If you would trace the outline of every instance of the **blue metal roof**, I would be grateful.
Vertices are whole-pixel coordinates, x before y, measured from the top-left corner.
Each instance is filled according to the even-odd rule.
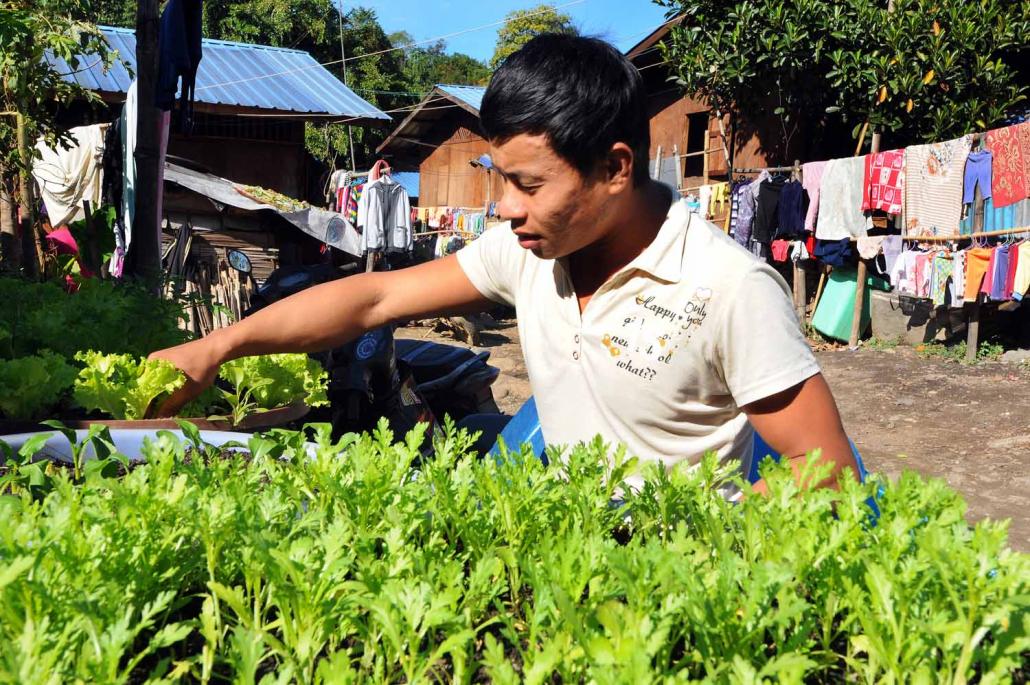
[[[355,94],[308,53],[303,51],[218,40],[203,39],[204,55],[197,74],[196,101],[210,104],[257,108],[284,112],[320,114],[390,121],[389,116]],[[96,91],[115,93],[126,93],[132,81],[126,66],[135,71],[136,59],[136,42],[134,30],[124,28],[100,27],[110,46],[118,51],[120,60],[105,72],[95,55],[85,55],[79,58],[79,68],[75,71],[60,57],[48,53],[47,60],[58,70],[65,74],[64,79]]]
[[[462,101],[472,107],[478,112],[481,109],[482,99],[486,89],[485,87],[458,85],[438,84],[436,87],[449,95]]]

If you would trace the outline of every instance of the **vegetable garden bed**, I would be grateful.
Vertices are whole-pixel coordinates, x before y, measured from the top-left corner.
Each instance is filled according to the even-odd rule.
[[[384,426],[373,436],[347,436],[335,445],[322,425],[308,444],[303,433],[278,431],[249,438],[243,454],[203,445],[200,434],[185,425],[185,439],[163,432],[141,450],[146,463],[121,476],[110,476],[124,462],[95,428],[94,447],[103,458],[69,471],[31,460],[38,444],[9,455],[0,483],[0,678],[4,682],[673,682],[1025,682],[1030,651],[1030,558],[1007,549],[1004,523],[965,524],[963,500],[943,483],[905,474],[897,483],[883,483],[878,524],[873,525],[865,501],[878,485],[844,482],[842,491],[797,492],[787,468],[770,465],[766,473],[771,496],[729,505],[717,491],[723,479],[713,458],[693,472],[650,472],[644,490],[612,504],[631,463],[605,467],[607,452],[599,443],[572,451],[564,468],[511,454],[500,464],[467,457],[469,440],[452,432],[436,441],[436,454],[414,472],[421,435],[395,445]]]

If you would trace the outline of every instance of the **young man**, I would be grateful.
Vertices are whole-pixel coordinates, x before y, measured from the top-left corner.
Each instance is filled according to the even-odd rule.
[[[528,370],[546,442],[566,446],[601,436],[611,445],[626,444],[628,454],[666,465],[697,461],[709,450],[748,466],[755,429],[796,467],[807,452],[819,448],[836,472],[856,466],[833,398],[800,329],[781,277],[700,217],[689,215],[684,202],[648,177],[649,127],[640,76],[627,59],[603,41],[567,36],[542,36],[508,58],[495,74],[481,104],[481,124],[506,187],[497,211],[511,223],[491,229],[458,254],[410,269],[357,276],[309,289],[203,339],[155,354],[181,367],[190,381],[163,409],[172,411],[213,381],[220,363],[242,356],[286,351],[311,352],[338,345],[383,324],[435,315],[483,310],[498,302],[515,305]]]

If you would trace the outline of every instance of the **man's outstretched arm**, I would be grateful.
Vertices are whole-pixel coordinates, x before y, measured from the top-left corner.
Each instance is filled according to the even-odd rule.
[[[188,383],[160,408],[161,415],[172,415],[213,382],[222,363],[241,357],[271,353],[320,351],[341,345],[369,331],[388,323],[429,316],[480,311],[493,304],[481,295],[464,273],[454,255],[428,263],[397,271],[362,274],[315,286],[271,305],[227,328],[217,330],[201,339],[153,353],[150,357],[169,360],[186,374]]]
[[[822,374],[816,374],[793,388],[742,407],[755,429],[776,452],[786,457],[802,487],[837,487],[837,476],[844,468],[851,468],[858,480],[858,467],[852,452],[833,396]],[[833,463],[833,469],[829,478],[819,483],[801,483],[801,470],[807,453],[820,448],[822,452],[821,461]],[[761,480],[755,484],[755,492],[766,493],[766,484]]]

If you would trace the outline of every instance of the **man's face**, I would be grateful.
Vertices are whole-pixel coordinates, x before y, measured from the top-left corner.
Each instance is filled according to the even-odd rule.
[[[600,171],[588,178],[554,152],[544,134],[519,134],[500,144],[491,144],[491,155],[494,165],[504,178],[504,194],[498,205],[498,212],[502,218],[509,220],[521,246],[543,259],[554,259],[567,256],[603,238],[608,229],[604,219],[612,199],[604,172]]]

